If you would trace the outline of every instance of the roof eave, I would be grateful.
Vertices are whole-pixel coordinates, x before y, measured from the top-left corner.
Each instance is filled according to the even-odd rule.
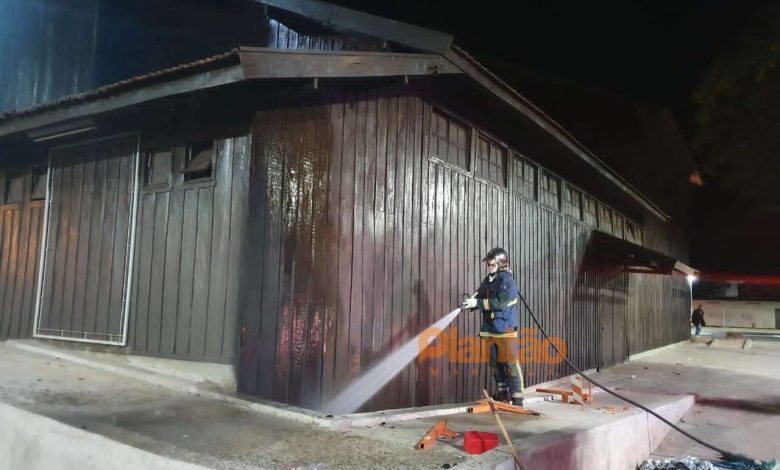
[[[71,104],[65,102],[50,109],[42,109],[31,114],[8,118],[5,122],[0,122],[0,138],[13,134],[27,131],[74,119],[81,118],[180,94],[206,89],[238,82],[244,79],[240,63],[223,67],[141,86],[137,88],[126,90],[107,96],[89,97],[82,101]]]

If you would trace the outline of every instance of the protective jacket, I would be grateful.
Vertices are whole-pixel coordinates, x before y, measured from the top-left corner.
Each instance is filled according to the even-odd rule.
[[[490,274],[482,282],[475,296],[477,300],[477,306],[482,313],[483,319],[480,336],[485,337],[512,337],[517,335],[518,325],[517,307],[519,296],[519,291],[513,273],[508,269],[497,271],[492,280]]]

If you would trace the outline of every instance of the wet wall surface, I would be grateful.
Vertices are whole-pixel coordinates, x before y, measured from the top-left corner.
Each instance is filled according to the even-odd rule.
[[[480,260],[491,247],[502,246],[508,250],[521,290],[551,336],[561,337],[576,364],[584,370],[621,361],[629,354],[682,338],[688,329],[675,326],[688,309],[663,300],[676,280],[646,282],[642,277],[589,266],[586,257],[590,226],[541,203],[522,197],[519,191],[475,177],[468,171],[429,155],[431,104],[407,92],[387,89],[328,94],[324,103],[291,107],[271,106],[257,113],[254,124],[247,246],[253,247],[244,278],[239,388],[244,392],[316,409],[369,366],[416,335],[459,303],[463,292],[473,292],[484,274]],[[457,361],[458,341],[477,336],[481,317],[462,313],[453,326],[450,354],[411,364],[378,394],[366,408],[379,409],[474,400],[490,382],[487,365],[479,361]],[[571,373],[558,361],[546,361],[539,332],[526,330],[529,363],[525,364],[526,385],[543,382]],[[521,311],[521,327],[532,328],[530,317]]]

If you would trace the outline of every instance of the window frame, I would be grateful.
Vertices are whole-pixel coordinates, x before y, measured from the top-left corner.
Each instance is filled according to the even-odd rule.
[[[537,201],[538,189],[538,181],[539,165],[531,161],[518,152],[512,150],[512,169],[511,173],[512,187],[512,192],[521,197],[533,201]],[[526,179],[526,167],[532,168],[533,174],[533,181]],[[531,189],[531,194],[529,195],[527,189],[530,185]]]
[[[510,150],[509,146],[497,139],[493,138],[485,133],[478,130],[476,132],[476,138],[474,142],[474,153],[473,164],[471,171],[474,177],[479,180],[499,187],[505,190],[509,190],[509,158]],[[482,160],[479,155],[480,151],[480,140],[485,140],[488,144],[488,151],[491,153],[494,147],[499,149],[503,157],[503,183],[492,180],[489,173],[487,177],[477,171],[476,163],[480,164],[480,170],[482,167]],[[487,163],[489,167],[493,167],[491,156],[489,153]]]
[[[598,208],[599,210],[599,220],[598,229],[603,232],[613,235],[614,223],[614,210],[610,207],[603,203],[599,202]],[[609,215],[609,221],[604,220],[603,215]]]
[[[612,231],[612,235],[618,238],[624,239],[625,217],[618,211],[613,209]]]
[[[464,121],[456,117],[452,114],[441,108],[436,106],[431,106],[430,118],[428,124],[426,151],[428,158],[445,164],[456,169],[467,172],[471,171],[473,160],[472,150],[473,138],[473,127]],[[441,157],[439,150],[440,136],[434,130],[434,122],[437,117],[445,119],[447,123],[447,133],[446,144],[448,148],[450,147],[461,148],[456,144],[450,142],[451,129],[456,126],[461,128],[465,131],[466,145],[464,149],[465,157],[465,166],[462,166],[458,163],[452,161],[448,151],[445,159]],[[434,140],[436,141],[437,151],[435,155],[432,149],[432,145]]]
[[[584,211],[583,204],[583,191],[572,185],[565,181],[564,186],[563,208],[562,213],[579,221],[583,221],[583,215]],[[576,207],[578,213],[574,214],[569,210],[569,206],[574,206],[567,197],[570,193],[576,194],[579,203]]]
[[[31,185],[29,195],[29,200],[33,202],[45,201],[48,193],[48,176],[49,168],[47,167],[40,166],[36,167],[33,167],[31,171]],[[42,180],[43,187],[43,197],[34,197],[37,182]]]
[[[0,205],[18,205],[23,203],[25,199],[25,189],[24,185],[25,175],[24,171],[15,170],[8,171],[3,175],[2,202]],[[19,178],[21,186],[18,192],[18,200],[10,200],[10,183],[15,178]]]
[[[182,185],[187,187],[198,186],[206,186],[212,184],[216,181],[216,163],[217,145],[216,140],[192,140],[184,144],[185,148],[185,153],[181,168],[178,172]],[[188,173],[193,173],[185,171],[187,167],[196,157],[192,156],[195,144],[208,142],[207,141],[211,143],[210,166],[211,170],[209,176],[190,179],[187,178]]]
[[[583,222],[588,226],[598,229],[599,227],[599,214],[600,202],[594,197],[584,192],[583,197],[583,207],[582,211],[583,215]],[[589,202],[592,202],[592,206],[594,210],[592,213],[593,220],[591,222],[588,216],[592,214],[587,210],[590,205]]]
[[[186,189],[216,186],[217,176],[217,155],[218,143],[217,139],[209,138],[196,139],[190,138],[185,140],[165,141],[159,141],[147,144],[144,149],[143,156],[143,186],[142,191],[145,193],[166,192],[178,189]],[[187,179],[186,167],[192,161],[191,156],[193,149],[197,144],[211,142],[211,156],[210,165],[211,171],[210,176],[192,179]],[[170,167],[167,173],[167,181],[149,182],[152,170],[152,158],[154,154],[168,151]]]
[[[159,144],[157,145],[151,145],[145,149],[144,156],[144,190],[153,191],[164,191],[172,189],[174,185],[174,174],[175,146],[172,144],[167,145]],[[167,181],[154,182],[150,182],[150,178],[152,173],[153,167],[152,157],[165,151],[169,154],[168,158],[169,166],[167,174]]]
[[[542,172],[541,182],[539,186],[539,201],[544,206],[556,210],[557,212],[561,212],[562,206],[562,193],[563,179],[553,173],[543,169]],[[548,197],[553,194],[547,187],[547,183],[551,180],[557,181],[557,190],[555,194],[557,200],[557,204],[553,205],[548,201]]]

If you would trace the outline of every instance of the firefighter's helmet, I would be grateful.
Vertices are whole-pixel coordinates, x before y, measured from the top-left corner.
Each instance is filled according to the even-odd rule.
[[[509,264],[509,258],[508,253],[504,249],[499,247],[495,247],[489,251],[482,261],[485,262],[492,260],[494,260],[497,262],[499,269],[505,269]]]

